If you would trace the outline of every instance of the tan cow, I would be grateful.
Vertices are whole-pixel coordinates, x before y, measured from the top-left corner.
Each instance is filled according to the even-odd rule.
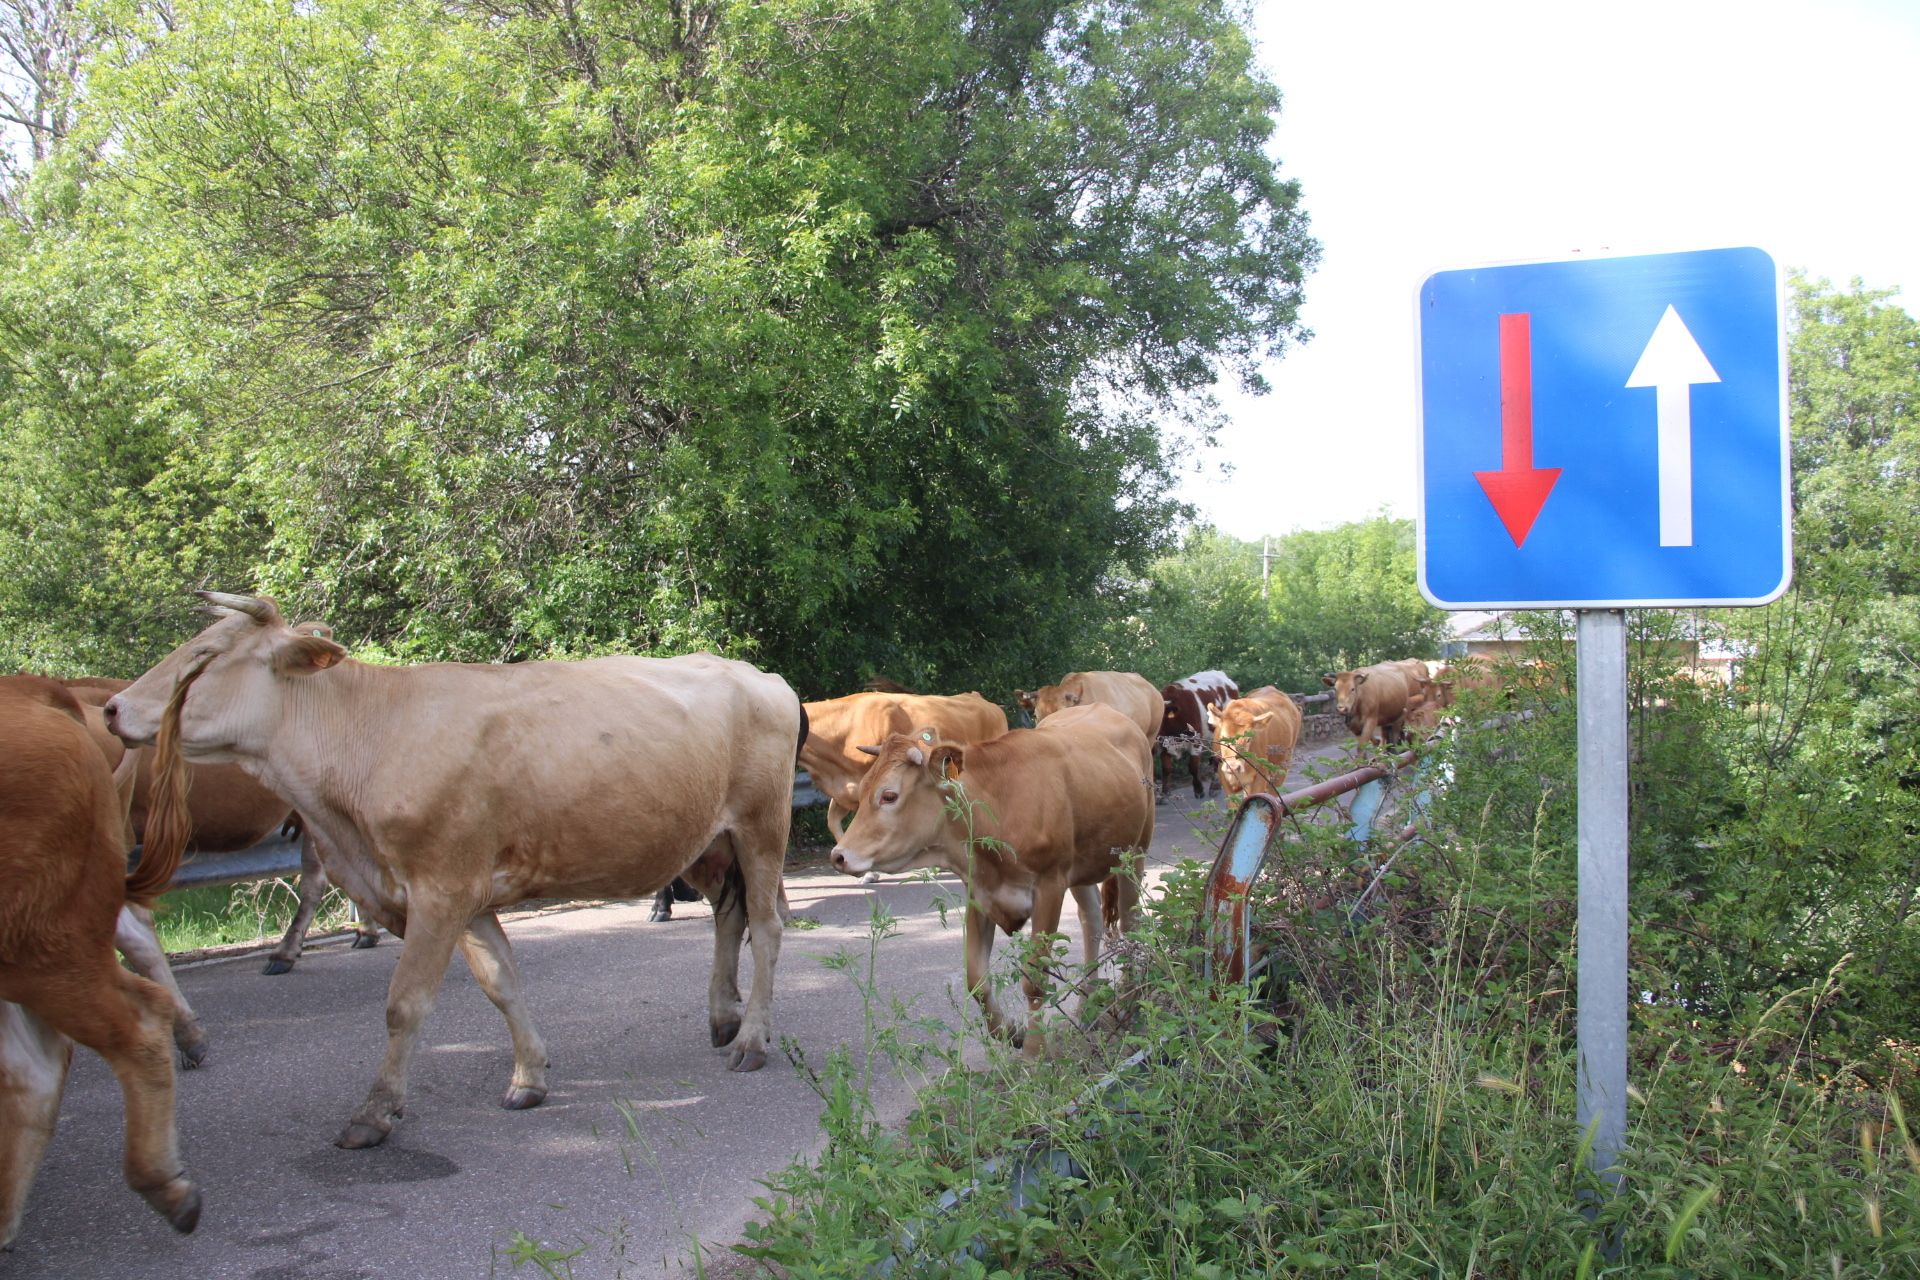
[[[892,733],[910,733],[920,728],[932,728],[940,739],[972,744],[997,738],[1009,730],[1005,711],[975,692],[947,696],[888,691],[868,692],[804,704],[808,719],[808,737],[800,752],[799,763],[828,801],[827,823],[836,840],[844,833],[845,821],[858,807],[859,783],[874,760],[858,750],[859,746],[879,743]]]
[[[1033,714],[1036,725],[1063,709],[1086,705],[1107,705],[1119,710],[1137,725],[1151,743],[1158,735],[1164,715],[1164,703],[1159,689],[1138,673],[1110,671],[1071,672],[1055,685],[1044,686],[1034,691],[1016,690],[1018,704]]]
[[[1220,761],[1219,775],[1230,806],[1249,791],[1262,790],[1278,795],[1289,771],[1292,756],[1300,738],[1303,720],[1301,710],[1291,696],[1269,685],[1220,706],[1207,708]]]
[[[1362,742],[1381,743],[1396,742],[1404,736],[1404,724],[1414,693],[1408,672],[1397,662],[1389,662],[1323,676],[1323,684],[1334,689],[1336,711],[1344,717],[1349,730]]]
[[[174,1121],[174,1072],[168,1038],[174,1012],[163,989],[121,967],[113,945],[116,918],[126,900],[149,904],[170,879],[175,868],[151,848],[132,874],[127,872],[123,814],[111,773],[85,730],[80,703],[57,682],[37,677],[0,677],[0,886],[0,1099],[0,1248],[15,1238],[32,1181],[52,1132],[75,1040],[105,1057],[121,1084],[126,1112],[123,1170],[128,1184],[181,1233],[194,1230],[200,1210],[200,1194],[181,1167]]]
[[[201,592],[225,615],[106,704],[108,722],[128,743],[148,744],[176,719],[180,745],[192,759],[236,763],[293,806],[324,842],[330,875],[383,925],[405,940],[386,1002],[387,1052],[371,1090],[337,1141],[358,1148],[383,1142],[405,1101],[407,1072],[420,1030],[456,946],[509,1025],[516,1065],[501,1104],[512,1110],[537,1105],[546,1095],[547,1050],[528,1013],[498,909],[535,896],[634,898],[650,895],[703,855],[727,856],[732,890],[716,908],[715,954],[709,991],[711,1037],[737,1071],[766,1063],[774,969],[781,943],[779,900],[802,706],[783,680],[741,663],[702,654],[665,659],[624,657],[498,665],[441,663],[395,668],[355,663],[332,638],[295,632],[270,599]],[[754,970],[751,995],[741,1013],[737,980],[740,940],[750,925]]]
[[[940,741],[931,732],[889,735],[862,784],[859,810],[831,856],[836,868],[849,875],[941,866],[966,881],[965,945],[967,985],[982,1005],[991,1031],[1005,1030],[989,986],[988,963],[996,924],[1011,936],[1030,923],[1035,936],[1057,930],[1065,895],[1073,894],[1082,922],[1084,961],[1090,969],[1097,961],[1103,931],[1101,889],[1106,886],[1105,924],[1116,936],[1132,927],[1144,851],[1153,836],[1154,810],[1150,739],[1112,707],[1095,705],[1059,710],[1036,727],[972,746]],[[1036,1019],[1045,995],[1044,970],[1029,962],[1022,982],[1030,1010],[1025,1049],[1036,1056],[1042,1048]]]

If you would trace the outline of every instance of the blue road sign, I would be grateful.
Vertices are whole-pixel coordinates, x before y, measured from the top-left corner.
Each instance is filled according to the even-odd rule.
[[[1779,274],[1771,258],[1759,249],[1735,248],[1648,256],[1573,259],[1439,272],[1426,280],[1419,294],[1421,459],[1418,535],[1421,591],[1442,608],[1756,605],[1784,592],[1791,568],[1784,337]]]

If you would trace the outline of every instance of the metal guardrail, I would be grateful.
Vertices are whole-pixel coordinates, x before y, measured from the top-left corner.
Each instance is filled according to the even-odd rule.
[[[258,880],[291,877],[301,873],[300,840],[277,833],[251,847],[233,852],[187,854],[169,885],[169,891]],[[828,800],[812,783],[806,771],[796,771],[792,805],[795,810],[824,805]],[[137,845],[130,855],[130,865],[137,862],[142,850]]]

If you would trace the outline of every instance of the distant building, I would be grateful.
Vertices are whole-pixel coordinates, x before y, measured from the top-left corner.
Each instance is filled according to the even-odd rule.
[[[1442,648],[1445,659],[1474,654],[1494,660],[1520,661],[1537,656],[1532,647],[1541,639],[1531,634],[1519,620],[1521,610],[1457,611],[1450,614],[1450,637]],[[1712,628],[1698,626],[1697,614],[1686,630],[1693,634],[1670,642],[1674,668],[1712,677],[1724,686],[1732,683],[1735,666],[1747,656],[1740,646],[1712,633]],[[1572,619],[1567,618],[1564,633],[1571,639],[1573,632]]]

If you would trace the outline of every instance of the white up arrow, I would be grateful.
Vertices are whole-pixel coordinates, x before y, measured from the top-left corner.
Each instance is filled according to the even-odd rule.
[[[1654,386],[1656,394],[1660,546],[1693,546],[1693,504],[1690,403],[1690,385],[1722,381],[1673,306],[1668,305],[1625,385],[1629,388]]]

